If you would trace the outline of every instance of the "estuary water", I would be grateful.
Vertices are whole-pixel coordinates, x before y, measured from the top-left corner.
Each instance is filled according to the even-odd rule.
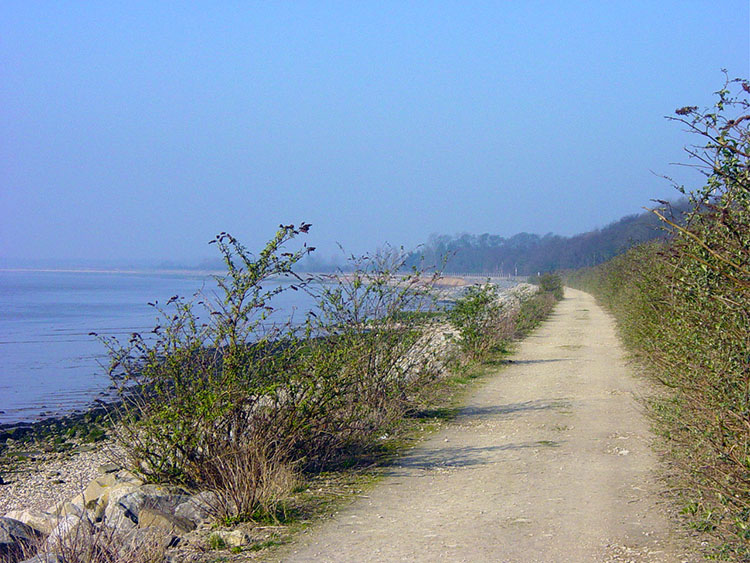
[[[105,347],[90,332],[126,340],[132,332],[149,332],[157,323],[158,312],[147,303],[157,301],[163,304],[173,295],[188,297],[201,290],[210,295],[216,286],[210,274],[141,273],[58,271],[0,271],[0,424],[31,421],[84,408],[106,393],[110,383],[106,373],[108,362]],[[287,291],[275,297],[278,318],[281,322],[295,309],[304,310],[312,304],[309,296],[300,291]]]

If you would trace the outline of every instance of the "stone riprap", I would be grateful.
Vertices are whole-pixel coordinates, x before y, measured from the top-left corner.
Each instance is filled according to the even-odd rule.
[[[73,549],[72,541],[101,541],[106,538],[122,546],[143,544],[143,538],[147,536],[155,543],[165,547],[176,544],[179,537],[213,521],[215,498],[211,493],[205,492],[193,495],[178,487],[146,484],[131,472],[123,469],[101,475],[90,482],[83,492],[43,510],[13,510],[0,519],[0,562],[18,563],[32,551],[38,548],[41,553],[33,558],[24,560],[30,562],[53,560],[66,550]]]

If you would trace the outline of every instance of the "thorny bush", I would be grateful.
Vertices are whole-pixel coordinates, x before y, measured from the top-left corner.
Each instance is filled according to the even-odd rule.
[[[288,323],[276,324],[271,319],[273,298],[281,292],[309,283],[292,272],[292,266],[312,249],[305,246],[293,252],[283,252],[284,244],[310,228],[304,222],[300,227],[282,226],[255,259],[232,235],[223,232],[213,240],[222,255],[227,271],[224,276],[215,276],[216,288],[211,294],[200,292],[194,301],[175,296],[165,305],[153,304],[160,316],[160,322],[149,335],[134,334],[124,345],[113,339],[104,341],[109,348],[111,360],[110,374],[117,385],[122,401],[121,440],[134,466],[149,480],[174,482],[190,487],[213,488],[223,500],[221,513],[249,514],[261,500],[255,494],[266,489],[264,469],[286,462],[283,445],[274,434],[272,405],[282,391],[286,369],[298,346],[295,332]],[[249,488],[245,496],[237,499],[227,464],[233,463],[250,472],[245,478],[258,486]],[[275,281],[279,277],[291,278],[292,284]]]

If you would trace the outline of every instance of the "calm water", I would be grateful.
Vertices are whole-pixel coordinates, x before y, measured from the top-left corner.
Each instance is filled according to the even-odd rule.
[[[130,333],[151,330],[156,324],[157,312],[146,303],[156,300],[164,304],[173,294],[189,297],[199,290],[210,291],[215,287],[213,279],[206,275],[104,273],[88,272],[40,272],[0,271],[0,423],[35,420],[41,417],[72,411],[86,406],[107,390],[109,383],[104,366],[108,362],[104,347],[89,333],[126,338]],[[310,307],[304,293],[288,291],[277,296],[276,307],[288,312],[297,307]]]

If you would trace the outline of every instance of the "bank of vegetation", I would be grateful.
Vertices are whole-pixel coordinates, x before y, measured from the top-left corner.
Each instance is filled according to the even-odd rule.
[[[674,118],[700,138],[699,144],[687,149],[697,168],[706,175],[706,186],[691,192],[680,188],[692,205],[684,224],[674,220],[667,207],[654,210],[670,235],[666,241],[643,244],[598,267],[575,271],[568,276],[568,283],[591,292],[615,315],[625,342],[666,390],[664,397],[654,402],[653,413],[682,470],[677,485],[694,526],[717,537],[718,555],[727,559],[750,561],[750,173],[747,166],[750,159],[750,86],[746,80],[729,81],[718,93],[715,107],[703,110],[691,106],[678,109]]]
[[[290,252],[284,246],[308,230],[308,224],[283,226],[256,258],[225,232],[215,239],[228,273],[216,278],[219,292],[196,301],[174,298],[159,310],[164,323],[147,335],[133,334],[128,343],[105,340],[112,358],[111,375],[120,390],[122,402],[120,437],[134,468],[147,479],[214,491],[219,499],[218,516],[227,519],[251,519],[261,513],[271,513],[279,499],[278,476],[328,469],[376,446],[380,438],[421,405],[449,368],[456,370],[506,348],[509,341],[532,328],[554,305],[547,291],[530,295],[515,307],[499,301],[496,287],[490,284],[470,288],[446,315],[436,308],[436,275],[414,270],[403,273],[405,254],[393,249],[355,259],[346,273],[321,279],[303,278],[294,272],[294,264],[310,250],[305,246]],[[316,297],[316,307],[299,320],[273,321],[274,296],[283,291],[309,291]],[[280,276],[292,277],[292,284],[273,283]]]
[[[114,435],[128,459],[126,465],[140,480],[199,494],[214,524],[225,527],[275,524],[308,516],[322,505],[320,495],[306,493],[326,480],[352,481],[346,475],[385,460],[404,443],[403,438],[453,412],[445,406],[470,382],[479,365],[506,353],[512,341],[526,334],[547,316],[561,296],[561,278],[551,275],[543,276],[540,288],[525,284],[502,294],[490,283],[474,286],[452,296],[453,306],[440,308],[439,274],[405,268],[406,253],[393,249],[354,259],[345,272],[317,279],[295,273],[295,266],[311,249],[297,242],[310,228],[309,224],[283,226],[256,256],[226,232],[214,239],[227,273],[216,277],[216,288],[190,298],[174,297],[164,304],[154,303],[161,320],[150,333],[135,333],[125,342],[103,337],[111,358],[110,375],[121,397],[108,431]],[[135,509],[123,516],[93,497],[78,516],[96,533],[71,539],[65,561],[97,561],[123,551],[113,546],[118,521],[132,528]],[[284,291],[305,291],[315,296],[315,308],[295,318],[279,318],[274,311],[275,296]],[[212,534],[200,548],[210,551],[229,547]],[[276,540],[235,547],[234,552],[257,549]]]

